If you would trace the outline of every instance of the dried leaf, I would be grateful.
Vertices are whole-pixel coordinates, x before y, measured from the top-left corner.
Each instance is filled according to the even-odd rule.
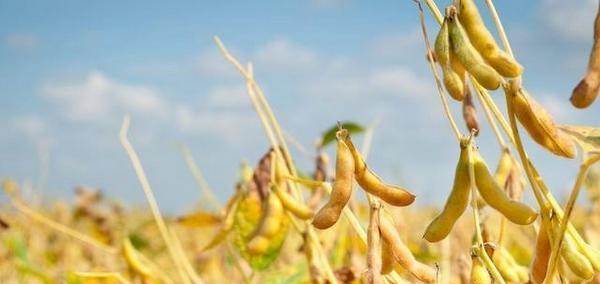
[[[559,126],[559,129],[571,136],[582,149],[586,153],[590,154],[594,152],[600,151],[600,128],[585,126],[567,125]]]

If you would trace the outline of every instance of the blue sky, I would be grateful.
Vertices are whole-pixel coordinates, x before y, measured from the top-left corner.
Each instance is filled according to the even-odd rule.
[[[73,186],[83,184],[102,188],[109,196],[141,204],[144,200],[128,160],[118,141],[119,124],[125,112],[132,115],[131,140],[138,150],[162,208],[171,212],[182,212],[192,207],[199,193],[178,152],[177,143],[185,143],[190,147],[214,191],[223,199],[231,194],[240,161],[244,159],[254,164],[269,144],[244,92],[244,82],[217,52],[211,36],[218,35],[241,60],[254,62],[255,72],[284,128],[306,147],[311,148],[322,131],[339,120],[352,120],[367,124],[379,119],[369,163],[385,180],[398,181],[416,192],[421,205],[441,205],[450,188],[458,151],[442,111],[426,61],[417,12],[412,1],[365,1],[313,0],[309,1],[183,1],[167,6],[163,1],[51,1],[0,1],[0,159],[0,175],[37,183],[40,175],[40,153],[48,153],[49,174],[46,192],[52,198],[70,198]],[[600,112],[598,103],[585,111],[574,111],[567,99],[572,88],[584,71],[591,42],[592,22],[597,3],[587,0],[574,5],[566,1],[543,0],[539,1],[498,1],[497,6],[518,59],[525,67],[524,82],[529,91],[562,123],[600,125]],[[530,152],[558,196],[563,196],[576,172],[576,163],[555,158],[529,143]],[[494,166],[499,152],[489,128],[485,125],[478,142],[490,166]],[[312,158],[292,149],[300,166],[310,170]],[[436,26],[427,12],[430,36],[435,36]],[[502,93],[493,95],[503,105]],[[460,116],[458,105],[454,104],[455,115]]]

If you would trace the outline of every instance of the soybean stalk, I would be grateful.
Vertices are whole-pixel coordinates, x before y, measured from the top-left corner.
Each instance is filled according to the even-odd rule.
[[[286,145],[281,131],[273,115],[261,89],[254,79],[253,74],[252,65],[250,64],[247,69],[243,67],[235,57],[231,55],[219,38],[215,36],[214,40],[223,55],[240,73],[246,80],[247,92],[251,100],[256,111],[260,118],[268,138],[271,143],[276,156],[282,158],[286,163],[288,171],[294,175],[296,173],[294,165]],[[305,220],[304,225],[308,238],[315,247],[315,249],[318,253],[318,257],[323,263],[326,276],[331,283],[338,283],[332,269],[327,260],[326,255],[312,227]],[[293,183],[288,182],[293,191],[295,197],[302,203],[302,195],[298,188]],[[304,231],[300,227],[295,218],[291,218],[293,226],[300,232]],[[276,138],[273,129],[278,133],[279,142]],[[282,154],[279,145],[283,148],[285,155]]]
[[[426,29],[424,13],[421,4],[418,0],[414,0],[418,8],[421,26],[422,33],[424,40],[426,48],[428,59],[432,73],[434,77],[438,93],[442,102],[443,107],[447,117],[456,139],[460,142],[460,137],[461,135],[451,112],[448,104],[448,100],[445,93],[436,67],[432,56],[433,52],[430,45]],[[432,4],[435,5],[435,3]]]
[[[166,245],[168,253],[176,268],[182,281],[185,283],[191,283],[183,267],[182,262],[188,262],[187,258],[179,258],[176,252],[173,241],[169,233],[165,222],[162,216],[146,175],[138,155],[127,137],[130,124],[130,119],[129,115],[125,115],[120,132],[120,141],[130,159],[143,191],[145,195],[162,238]]]
[[[198,187],[201,191],[203,197],[207,198],[214,208],[215,209],[221,209],[222,206],[214,194],[204,176],[198,166],[192,155],[191,150],[185,144],[180,144],[179,148],[188,168],[194,179]]]
[[[504,28],[498,15],[492,0],[485,0],[491,15],[494,20],[497,30],[503,44],[505,50],[510,56],[514,58],[514,56],[510,43],[506,34]]]

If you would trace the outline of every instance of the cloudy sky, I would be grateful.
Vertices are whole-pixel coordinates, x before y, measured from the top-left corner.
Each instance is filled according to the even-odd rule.
[[[379,120],[369,163],[386,180],[399,182],[416,191],[420,205],[441,205],[451,185],[458,149],[444,116],[426,61],[417,12],[412,1],[353,1],[333,0],[289,1],[183,1],[167,6],[161,1],[31,1],[3,1],[0,5],[0,175],[38,183],[40,174],[40,158],[47,153],[49,173],[46,190],[51,198],[69,198],[74,185],[84,184],[102,188],[110,196],[142,205],[144,198],[128,160],[118,141],[118,133],[124,113],[132,114],[131,140],[138,150],[162,208],[171,212],[182,212],[191,208],[200,195],[176,147],[180,142],[189,146],[215,192],[222,200],[231,195],[240,160],[249,160],[253,165],[268,147],[268,142],[244,90],[244,81],[219,54],[212,40],[213,35],[219,35],[230,50],[244,62],[253,61],[256,75],[285,130],[310,150],[322,131],[339,120],[351,120],[366,124]],[[518,59],[526,68],[523,81],[529,90],[561,123],[600,125],[600,103],[585,111],[575,111],[568,102],[570,91],[584,70],[591,43],[592,22],[597,1],[576,1],[542,0],[538,1],[498,1],[497,6]],[[530,152],[558,196],[564,196],[577,170],[576,163],[556,158],[530,144]],[[489,165],[494,166],[500,152],[488,127],[484,126],[478,142]],[[292,148],[301,168],[311,169],[312,158]],[[436,26],[427,12],[430,35],[435,35]],[[503,95],[495,92],[494,96],[503,107]]]

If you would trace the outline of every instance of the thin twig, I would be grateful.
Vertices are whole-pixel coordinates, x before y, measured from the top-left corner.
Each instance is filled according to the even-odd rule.
[[[454,134],[457,141],[460,141],[461,134],[459,129],[452,114],[448,104],[448,100],[445,93],[436,67],[432,56],[433,52],[429,41],[426,28],[425,21],[424,13],[420,1],[414,1],[418,8],[420,19],[422,33],[424,40],[426,48],[428,59],[429,64],[436,83],[437,90],[443,105],[444,110]]]
[[[507,51],[510,56],[514,58],[514,55],[511,46],[500,19],[493,3],[492,0],[486,0],[486,3],[494,21],[505,50]]]
[[[130,159],[131,162],[147,200],[162,238],[166,245],[170,256],[181,278],[184,283],[191,283],[185,272],[185,270],[182,266],[178,258],[172,241],[171,240],[166,224],[160,212],[159,208],[144,170],[138,155],[129,140],[127,136],[130,123],[130,119],[129,115],[126,115],[123,120],[122,127],[120,133],[120,141]],[[187,259],[183,259],[180,261],[188,261]]]
[[[180,149],[183,157],[189,170],[198,186],[201,192],[204,197],[208,198],[211,203],[217,210],[222,208],[222,205],[219,201],[214,194],[205,178],[194,159],[190,149],[185,144],[180,144]]]
[[[296,172],[293,161],[284,140],[281,129],[274,116],[265,98],[261,88],[254,79],[252,67],[251,63],[246,70],[233,55],[231,55],[219,38],[215,36],[214,40],[223,55],[240,73],[247,80],[247,91],[266,131],[276,156],[281,158],[285,161],[287,166],[286,170],[290,173],[295,176]],[[306,228],[306,232],[309,240],[313,243],[315,249],[318,253],[318,256],[323,263],[325,272],[328,279],[331,283],[337,283],[337,279],[328,261],[325,253],[313,229],[307,222],[303,222]],[[293,182],[288,182],[296,199],[303,203],[303,197],[300,191]],[[292,223],[296,229],[302,232],[296,219],[292,217]],[[283,150],[285,155],[281,153],[280,145]],[[274,132],[277,136],[276,138]]]

